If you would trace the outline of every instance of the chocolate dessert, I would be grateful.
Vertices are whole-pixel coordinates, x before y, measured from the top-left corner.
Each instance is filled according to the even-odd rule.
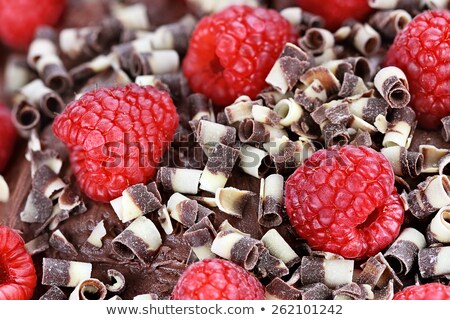
[[[399,67],[383,65],[384,56],[398,33],[419,13],[435,7],[400,3],[388,8],[374,6],[367,22],[347,21],[336,31],[325,30],[323,18],[298,8],[297,1],[236,1],[252,8],[258,6],[279,12],[290,32],[264,77],[264,87],[250,98],[244,91],[229,104],[193,89],[197,85],[183,73],[194,31],[202,18],[224,10],[232,0],[213,6],[202,0],[183,0],[107,1],[73,0],[67,2],[64,15],[56,27],[39,27],[26,55],[2,48],[0,55],[0,100],[8,103],[19,136],[11,159],[0,177],[0,224],[14,229],[23,239],[36,269],[37,283],[32,299],[77,300],[129,299],[171,299],[174,288],[186,269],[199,260],[219,258],[233,262],[257,278],[264,288],[266,299],[390,299],[405,287],[433,282],[447,285],[450,268],[442,265],[449,257],[449,181],[446,174],[450,160],[450,120],[443,117],[441,127],[432,130],[419,127],[415,111],[410,107],[411,95],[407,77]],[[172,100],[179,120],[175,133],[154,165],[155,171],[151,178],[128,184],[118,192],[92,196],[100,187],[89,190],[80,180],[78,164],[91,157],[87,151],[74,160],[75,147],[60,137],[55,118],[78,107],[77,102],[103,88],[126,88],[130,93],[139,87],[152,86]],[[401,225],[391,233],[392,239],[376,251],[352,255],[327,243],[323,247],[300,232],[296,221],[301,200],[290,206],[292,182],[299,169],[316,164],[308,159],[321,150],[333,154],[346,151],[345,146],[375,150],[389,165],[392,192],[401,208]],[[363,229],[378,221],[380,204],[354,228]],[[114,164],[103,162],[108,169],[114,170]],[[108,150],[107,159],[114,159],[112,151]]]

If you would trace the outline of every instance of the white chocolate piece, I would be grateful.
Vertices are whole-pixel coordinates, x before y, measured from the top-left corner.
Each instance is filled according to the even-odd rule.
[[[432,234],[435,239],[442,243],[450,243],[450,207],[447,206],[440,209],[432,220],[429,227]]]
[[[265,170],[261,167],[264,166],[263,160],[269,155],[266,151],[259,149],[249,145],[243,144],[240,149],[240,160],[239,165],[242,170],[246,173],[252,176],[257,178],[261,178]]]
[[[70,281],[67,285],[67,287],[75,287],[79,283],[82,281],[91,277],[92,268],[92,264],[90,263],[71,261],[70,264],[69,273],[70,277]]]
[[[104,300],[107,292],[106,287],[102,282],[95,278],[91,278],[83,281],[78,284],[70,295],[68,300]],[[95,296],[97,299],[89,299],[86,297],[86,293],[89,293],[88,297]]]
[[[273,126],[278,126],[279,121],[275,112],[271,108],[259,105],[253,105],[252,108],[252,118],[256,121],[265,124]]]
[[[180,58],[178,54],[175,50],[156,50],[158,51],[153,51],[149,57],[148,62],[151,69],[152,73],[156,75],[168,73],[175,72],[179,69],[180,62]]]
[[[445,275],[449,275],[450,273],[450,247],[442,247],[439,252],[436,258],[436,263],[434,269],[434,275],[436,276]]]
[[[419,152],[423,154],[424,159],[422,173],[439,173],[439,163],[441,159],[445,156],[450,153],[450,150],[446,149],[440,149],[433,145],[419,145]]]
[[[232,187],[226,188],[217,188],[215,195],[215,199],[219,209],[223,212],[236,217],[241,218],[245,208],[245,206],[250,196],[253,195],[253,192],[244,190],[240,190]]]
[[[162,227],[166,234],[172,234],[173,230],[173,228],[169,213],[166,206],[164,204],[158,211],[158,219]]]
[[[288,7],[280,11],[280,13],[293,27],[300,25],[302,21],[302,9],[299,7]]]
[[[121,196],[117,198],[110,201],[110,203],[114,211],[118,217],[122,222],[123,218],[123,207],[122,202],[123,196]]]
[[[229,222],[228,220],[224,220],[220,225],[218,229],[218,232],[225,231],[233,232],[234,233],[238,233],[242,235],[243,236],[250,237],[250,234],[242,232],[242,231],[238,229],[233,227]]]
[[[220,231],[217,235],[213,242],[211,246],[211,251],[217,255],[225,259],[230,260],[231,256],[231,250],[234,244],[235,244],[244,237],[242,234],[233,232]]]
[[[225,175],[219,173],[217,174],[212,173],[206,166],[201,176],[200,181],[200,189],[206,191],[213,193],[215,193],[217,189],[225,187],[226,183],[228,179]]]
[[[293,98],[285,99],[280,101],[275,105],[274,110],[277,115],[280,116],[281,120],[280,119],[279,124],[285,127],[289,126],[295,122],[296,122],[302,117],[303,113],[303,109],[295,102]]]
[[[293,262],[297,262],[300,258],[281,235],[280,235],[276,229],[271,229],[265,233],[261,240],[266,248],[269,250],[270,254],[274,256],[284,262],[288,266],[292,265]]]
[[[182,201],[189,200],[187,197],[177,192],[175,192],[169,199],[167,203],[167,208],[170,214],[173,211],[175,211],[178,204],[182,202]]]
[[[274,64],[268,75],[266,77],[265,81],[281,94],[286,94],[288,90],[289,86],[287,80],[284,76],[279,60],[277,60]]]
[[[122,217],[121,221],[124,223],[132,220],[136,218],[145,214],[140,207],[137,206],[129,192],[128,192],[126,188],[122,193]]]
[[[425,190],[425,195],[430,205],[437,209],[450,205],[450,200],[449,191],[450,181],[446,175],[440,175],[431,180],[427,186]]]
[[[386,133],[383,140],[382,144],[384,147],[399,146],[407,147],[408,138],[411,131],[411,125],[408,123],[404,121],[400,121],[395,124],[395,126],[388,131]]]
[[[36,64],[41,58],[45,56],[52,55],[57,56],[57,49],[55,45],[51,40],[43,38],[38,38],[33,40],[33,41],[30,45],[28,52],[27,61],[30,66],[36,69]]]
[[[175,168],[161,167],[160,172],[163,186],[166,190],[166,186],[171,191],[178,192],[184,194],[196,194],[199,192],[199,188],[200,178],[202,174],[202,170],[179,168]],[[167,185],[170,184],[170,187]]]
[[[231,136],[232,143],[235,139],[236,129],[232,127],[226,126],[220,124],[205,120],[200,120],[197,130],[197,142],[202,145],[206,145],[212,148],[216,144],[220,142],[225,137],[230,134],[232,135],[234,132],[234,140]]]
[[[377,129],[372,125],[366,121],[359,117],[353,115],[352,119],[350,121],[350,127],[356,130],[360,129],[361,130],[366,132],[373,133],[377,131]]]
[[[400,241],[409,241],[413,243],[420,249],[425,248],[427,245],[424,235],[415,229],[413,228],[405,228],[398,237],[395,242]]]
[[[374,125],[378,131],[384,134],[387,132],[388,126],[388,122],[385,116],[381,114],[375,118],[375,121],[373,125]]]
[[[327,258],[324,262],[324,266],[325,274],[324,282],[327,286],[331,288],[335,288],[341,285],[350,283],[352,282],[354,266],[354,260],[334,259],[327,260]]]
[[[87,242],[98,248],[101,248],[103,244],[102,242],[102,238],[107,234],[106,230],[104,226],[104,220],[101,220],[95,227],[92,231],[90,235],[87,240]]]
[[[378,32],[369,25],[370,24],[365,23],[364,25],[358,24],[356,32],[354,36],[353,43],[356,49],[365,56],[369,56],[375,54],[380,49],[382,41],[381,42],[381,37]]]
[[[278,201],[279,202],[283,202],[283,193],[284,179],[282,175],[278,174],[271,174],[265,178],[264,196],[267,197],[271,197]]]
[[[143,4],[134,4],[136,5],[125,6],[121,6],[112,12],[115,17],[121,22],[125,29],[138,30],[148,30],[151,25],[147,13],[147,7]]]
[[[0,202],[4,202],[4,203],[8,202],[10,196],[10,192],[9,187],[7,183],[2,175],[0,175]]]

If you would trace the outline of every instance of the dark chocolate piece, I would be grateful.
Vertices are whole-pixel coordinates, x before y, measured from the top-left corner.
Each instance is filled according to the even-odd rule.
[[[301,300],[302,296],[302,292],[299,290],[288,284],[278,277],[275,277],[266,287],[266,299],[289,300]]]
[[[258,277],[261,278],[269,277],[272,278],[277,277],[281,277],[285,276],[289,274],[289,270],[282,260],[277,258],[269,253],[269,249],[263,248],[259,255],[259,258],[256,266],[255,267],[255,271]]]
[[[40,300],[67,300],[67,297],[63,291],[58,287],[54,285],[52,285],[46,292],[46,293],[42,295],[39,299]]]
[[[331,299],[332,295],[332,290],[329,288],[324,284],[319,282],[320,283],[315,283],[301,287],[299,290],[301,292],[302,300],[326,300]]]
[[[55,230],[50,237],[49,242],[50,246],[51,246],[56,250],[67,254],[70,255],[76,256],[78,254],[76,249],[75,248],[66,238],[62,233],[60,230]]]

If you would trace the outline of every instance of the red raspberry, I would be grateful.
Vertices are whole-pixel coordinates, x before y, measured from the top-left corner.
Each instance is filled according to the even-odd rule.
[[[400,292],[396,293],[393,298],[393,300],[450,300],[450,287],[439,283],[430,283],[422,285],[416,285],[407,287]]]
[[[52,26],[56,24],[61,16],[65,6],[65,0],[39,0],[37,3],[36,0],[0,0],[0,38],[4,43],[12,48],[20,50],[26,50],[33,38],[37,27],[41,25],[48,25]]]
[[[187,54],[183,62],[183,71],[193,91],[202,93],[210,97],[216,106],[225,106],[231,104],[239,95],[247,95],[253,98],[265,87],[265,78],[287,42],[291,36],[291,26],[279,13],[273,10],[262,8],[254,8],[242,5],[236,5],[210,16],[203,18],[198,24],[192,35]]]
[[[372,11],[368,4],[368,0],[348,0],[344,1],[340,0],[314,1],[308,0],[298,0],[298,5],[304,10],[319,15],[324,18],[327,28],[333,31],[337,29],[347,20],[353,19],[363,21]]]
[[[94,200],[107,202],[121,195],[122,191],[130,185],[146,182],[154,176],[156,166],[172,139],[178,124],[178,116],[174,105],[169,95],[150,86],[142,87],[136,84],[130,84],[126,86],[112,89],[104,88],[84,94],[81,98],[70,103],[62,114],[56,117],[53,126],[53,130],[56,136],[65,143],[71,152],[71,162],[74,173],[81,188],[87,196]]]
[[[335,147],[318,151],[293,173],[286,182],[286,208],[291,222],[298,234],[306,240],[312,248],[336,253],[351,259],[360,259],[374,255],[391,243],[398,236],[404,215],[404,208],[394,186],[394,174],[388,160],[380,153],[370,148],[350,146]]]
[[[262,300],[265,298],[263,285],[253,276],[240,266],[226,260],[218,259],[205,259],[189,266],[178,281],[172,293],[172,299],[177,300]]]
[[[15,139],[16,139],[16,130],[11,120],[11,116],[10,112],[4,105],[0,104],[0,165],[0,174],[4,170],[13,151]]]
[[[0,225],[0,300],[24,300],[31,299],[37,280],[36,274],[33,262],[31,257],[25,249],[23,240],[18,234],[8,227]]]
[[[440,119],[450,114],[450,11],[444,10],[423,12],[415,17],[396,37],[386,56],[385,65],[394,65],[402,69],[406,74],[409,84],[411,96],[411,106],[416,112],[419,125],[424,128],[435,129],[440,126]]]

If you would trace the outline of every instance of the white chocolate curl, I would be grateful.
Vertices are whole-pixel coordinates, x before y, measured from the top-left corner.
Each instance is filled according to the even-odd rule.
[[[295,252],[286,241],[278,232],[276,229],[271,229],[267,231],[261,239],[265,247],[269,250],[270,254],[278,258],[282,261],[289,267],[291,266],[300,260],[299,256]]]
[[[2,175],[0,175],[0,202],[2,202],[6,203],[9,199],[10,194],[9,187],[7,183]]]
[[[450,243],[450,207],[447,206],[440,209],[432,220],[430,224],[430,231],[435,239],[442,243]]]
[[[406,106],[409,102],[411,97],[408,91],[409,87],[407,79],[405,74],[400,68],[392,66],[384,68],[377,72],[374,79],[374,84],[376,88],[392,108],[402,108]]]
[[[69,300],[104,300],[106,296],[107,290],[105,285],[99,280],[94,278],[90,278],[83,281],[79,283],[69,297]]]

